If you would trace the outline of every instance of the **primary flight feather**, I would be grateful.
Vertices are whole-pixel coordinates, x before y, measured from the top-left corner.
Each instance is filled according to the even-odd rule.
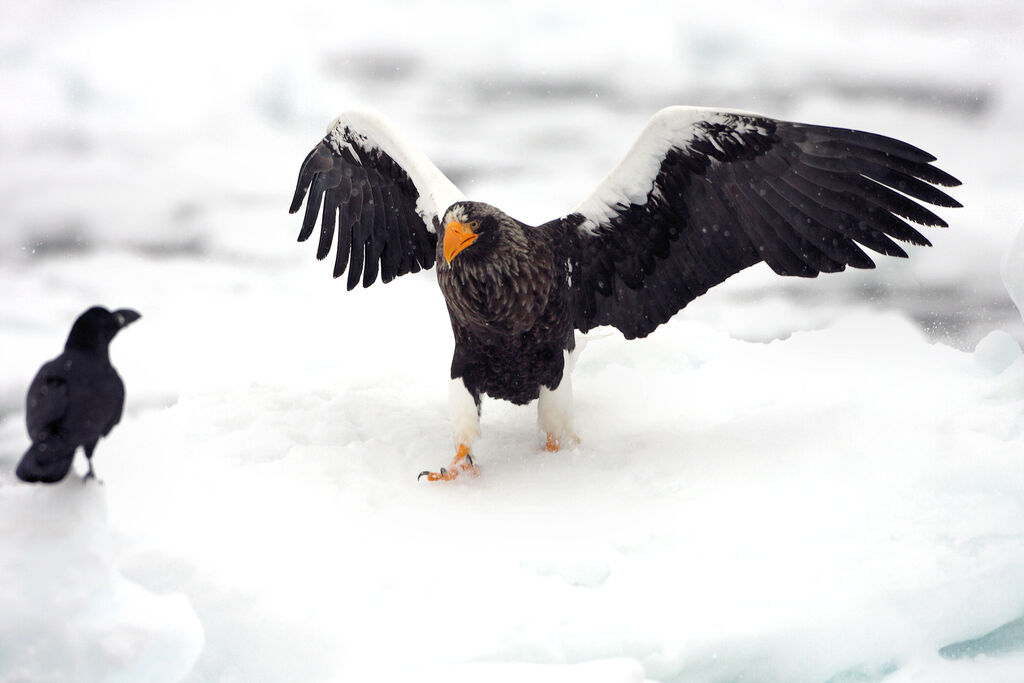
[[[438,265],[437,278],[449,310],[455,341],[449,397],[456,455],[448,468],[422,473],[432,480],[456,478],[461,471],[477,471],[470,449],[479,432],[479,407],[482,394],[522,404],[539,398],[538,415],[550,451],[574,440],[570,371],[576,332],[610,324],[629,338],[645,337],[697,297],[739,271],[763,261],[778,274],[813,277],[820,273],[875,266],[863,247],[883,255],[906,257],[897,241],[929,245],[913,224],[945,227],[947,223],[919,202],[947,208],[961,205],[937,187],[958,186],[960,181],[934,166],[935,157],[903,141],[862,131],[789,122],[745,112],[672,106],[655,114],[622,162],[574,211],[539,226],[528,226],[488,204],[470,201],[420,152],[378,115],[351,111],[336,119],[302,165],[290,212],[297,212],[309,192],[299,240],[311,238],[320,217],[318,259],[325,258],[336,241],[334,277],[346,273],[348,289]]]

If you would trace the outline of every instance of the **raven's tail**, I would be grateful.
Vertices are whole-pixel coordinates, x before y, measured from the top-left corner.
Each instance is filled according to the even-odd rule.
[[[64,479],[71,467],[76,447],[57,437],[38,443],[34,443],[22,457],[16,468],[16,476],[23,481],[30,482],[54,483]]]

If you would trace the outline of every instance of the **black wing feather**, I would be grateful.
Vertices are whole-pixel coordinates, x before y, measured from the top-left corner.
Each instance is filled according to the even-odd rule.
[[[336,248],[335,262],[332,274],[334,278],[338,278],[342,276],[347,269],[350,250],[353,237],[352,234],[354,221],[352,216],[347,212],[342,211],[341,206],[336,209],[340,224]]]
[[[383,207],[383,196],[379,185],[371,185],[372,195],[369,199],[373,210],[373,229],[375,234],[385,234],[381,256],[381,278],[384,283],[388,283],[400,273],[411,272],[407,264],[403,263],[404,243],[396,223],[384,220]]]
[[[325,206],[322,212],[321,229],[320,238],[316,255],[317,260],[323,260],[328,254],[332,245],[338,216],[338,207],[337,192],[333,187],[324,194],[324,200]]]
[[[961,184],[954,177],[932,165],[935,156],[900,140],[861,131],[785,122],[755,115],[708,111],[702,120],[688,111],[690,126],[668,145],[644,201],[594,211],[592,205],[549,224],[566,235],[572,274],[575,326],[584,332],[599,325],[615,325],[627,338],[644,337],[699,295],[741,270],[764,260],[777,274],[810,277],[851,267],[872,268],[874,263],[861,247],[886,255],[903,257],[907,254],[894,240],[927,246],[929,241],[908,223],[945,227],[945,221],[917,201],[953,208],[961,204],[934,186],[951,187]]]
[[[346,288],[350,291],[358,285],[362,274],[366,235],[370,230],[371,226],[367,225],[361,221],[356,221],[352,220],[350,233],[351,235],[351,244]]]
[[[327,177],[321,174],[317,174],[312,181],[312,194],[307,204],[299,236],[297,241],[306,241],[312,234],[314,225],[322,203],[324,194],[327,188]]]
[[[416,210],[419,194],[408,174],[396,161],[376,147],[365,143],[365,138],[346,129],[341,133],[344,144],[337,144],[337,131],[329,135],[307,155],[301,167],[289,212],[296,213],[310,191],[298,240],[305,241],[312,235],[318,214],[323,210],[316,256],[322,260],[336,247],[333,276],[337,278],[348,271],[346,286],[352,290],[361,280],[364,287],[371,286],[380,272],[383,281],[388,282],[400,275],[432,267],[435,257],[436,236]]]
[[[317,146],[307,154],[300,167],[300,171],[289,212],[295,214],[301,206],[314,175],[319,170],[324,170],[316,168],[317,164],[313,160],[315,156],[319,154],[321,150],[320,146]]]

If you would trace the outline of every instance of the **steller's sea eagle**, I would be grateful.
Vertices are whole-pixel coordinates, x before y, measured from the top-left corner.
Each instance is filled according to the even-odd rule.
[[[335,278],[348,271],[347,289],[433,267],[447,305],[455,339],[449,397],[455,457],[447,468],[421,473],[430,480],[448,480],[477,469],[470,451],[478,435],[481,395],[523,404],[538,398],[539,423],[550,451],[576,441],[572,420],[571,359],[575,332],[610,324],[629,339],[646,336],[697,297],[735,273],[762,261],[779,275],[813,277],[820,273],[875,266],[861,246],[885,255],[907,257],[895,240],[928,246],[930,242],[908,223],[944,227],[948,224],[914,199],[947,208],[961,205],[934,186],[958,186],[960,181],[931,164],[935,157],[902,141],[867,132],[783,121],[747,112],[676,106],[661,110],[651,119],[627,155],[587,199],[569,213],[534,228],[490,205],[468,200],[431,161],[377,114],[353,110],[338,117],[302,164],[290,212],[297,213],[309,191],[299,241],[310,238],[322,208],[317,259],[326,258],[336,237]]]

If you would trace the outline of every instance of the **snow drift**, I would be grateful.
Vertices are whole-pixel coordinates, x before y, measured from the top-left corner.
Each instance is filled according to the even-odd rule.
[[[94,483],[86,486],[74,475],[53,486],[17,485],[0,480],[0,666],[0,681],[178,681],[191,669],[203,645],[203,630],[185,595],[179,594],[156,595],[118,574],[111,532],[108,526],[104,488]]]

